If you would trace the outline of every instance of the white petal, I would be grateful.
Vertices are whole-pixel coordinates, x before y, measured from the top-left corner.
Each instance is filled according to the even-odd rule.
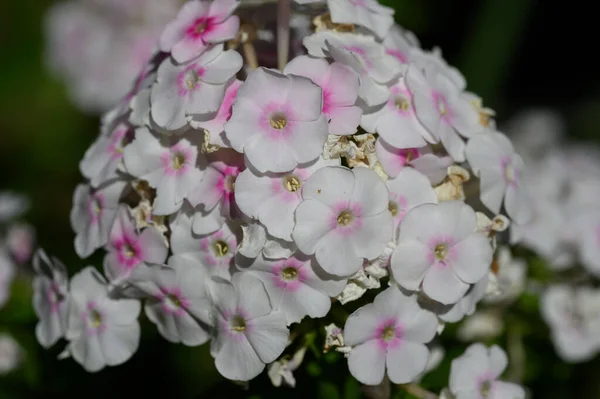
[[[360,382],[367,385],[377,385],[381,383],[384,377],[385,371],[386,356],[385,352],[379,345],[377,341],[373,339],[368,341],[353,348],[348,357],[348,366],[351,374]]]
[[[404,384],[412,381],[420,374],[424,371],[426,366],[429,355],[429,349],[423,344],[403,340],[398,346],[389,349],[386,358],[386,362],[388,375],[391,381],[396,384]]]

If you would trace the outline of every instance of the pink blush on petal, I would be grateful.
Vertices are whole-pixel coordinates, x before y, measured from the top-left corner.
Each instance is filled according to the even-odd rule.
[[[110,140],[107,151],[110,155],[112,160],[120,160],[123,156],[123,151],[124,147],[130,139],[130,129],[124,125],[121,124],[113,131]]]
[[[103,214],[104,202],[104,198],[102,194],[98,193],[95,193],[90,196],[88,200],[87,207],[90,218],[90,224],[96,224],[99,220]]]
[[[451,110],[448,106],[447,100],[443,94],[438,92],[432,92],[432,100],[436,109],[437,109],[440,115],[440,119],[449,124],[453,117]]]
[[[113,245],[117,253],[118,262],[123,269],[130,270],[134,268],[142,261],[143,253],[138,241],[137,235],[132,237],[125,235],[120,239],[115,241]]]
[[[273,265],[272,269],[274,284],[279,288],[292,292],[296,291],[307,278],[307,273],[303,266],[305,264],[296,259],[290,258],[290,259],[279,262]],[[294,279],[287,279],[283,276],[293,270],[294,268],[296,275]]]
[[[260,130],[265,137],[273,141],[287,139],[290,135],[294,133],[296,122],[294,121],[295,115],[292,108],[285,104],[280,104],[273,102],[271,102],[264,107],[261,115],[258,120]],[[284,127],[279,129],[274,127],[271,122],[273,118],[284,118],[286,122]]]
[[[386,351],[389,349],[397,348],[401,344],[403,335],[403,328],[401,324],[394,318],[388,318],[379,323],[378,324],[375,333],[375,339],[377,339],[378,346],[383,350]]]
[[[386,50],[386,52],[387,54],[392,56],[399,60],[402,64],[406,64],[408,60],[408,57],[401,51],[399,50],[390,49]]]
[[[176,315],[174,316],[180,317],[184,315],[190,303],[189,300],[184,297],[181,291],[178,287],[169,288],[161,287],[161,292],[156,298],[163,303],[161,307],[166,313]]]
[[[352,235],[354,233],[362,227],[362,210],[359,204],[344,201],[338,203],[333,206],[331,215],[328,224],[331,230],[345,237]],[[346,212],[350,215],[350,220],[344,226],[339,222]]]
[[[212,31],[216,25],[213,17],[201,16],[194,21],[186,30],[186,36],[194,40],[203,40],[204,35]]]

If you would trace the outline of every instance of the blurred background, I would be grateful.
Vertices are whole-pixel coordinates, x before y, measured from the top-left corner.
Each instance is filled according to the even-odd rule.
[[[525,0],[388,0],[382,2],[395,8],[397,22],[417,35],[426,50],[439,45],[445,58],[465,74],[469,90],[481,96],[485,105],[496,110],[499,126],[521,111],[537,107],[551,108],[564,117],[569,138],[597,141],[600,118],[600,76],[594,56],[597,18],[591,3],[579,1]],[[47,11],[59,1],[41,0],[3,1],[0,5],[0,168],[0,191],[10,189],[30,196],[32,206],[24,218],[36,227],[38,244],[66,263],[71,272],[89,264],[101,264],[100,254],[82,262],[73,251],[73,234],[68,220],[74,187],[83,180],[77,165],[98,133],[99,114],[88,108],[84,112],[78,107],[63,78],[51,71],[45,30]],[[115,397],[148,396],[221,398],[226,397],[279,397],[360,398],[361,393],[356,383],[349,379],[345,363],[334,353],[325,359],[327,367],[307,359],[308,367],[297,374],[299,389],[271,389],[260,396],[254,395],[270,385],[266,375],[251,384],[248,391],[220,379],[206,347],[192,348],[169,344],[157,335],[155,327],[145,325],[140,351],[123,366],[106,369],[94,375],[88,374],[72,360],[57,360],[61,344],[47,351],[38,345],[33,334],[36,318],[30,306],[31,287],[27,279],[28,269],[22,269],[20,279],[13,287],[13,298],[0,313],[0,331],[7,330],[19,342],[24,354],[22,366],[18,370],[0,378],[0,398],[59,397]],[[526,345],[527,363],[523,381],[538,398],[600,398],[600,360],[572,366],[559,361],[548,338],[548,330],[541,321],[533,321],[527,326]],[[447,383],[449,363],[445,362],[423,382],[435,392]],[[447,341],[449,358],[462,353],[466,345]],[[123,59],[106,49],[105,63],[124,63]],[[110,0],[117,8],[132,2],[125,0]],[[536,304],[524,302],[522,308],[534,312]],[[67,63],[84,62],[64,56]],[[110,74],[99,79],[111,80]],[[108,46],[120,45],[109,41]]]

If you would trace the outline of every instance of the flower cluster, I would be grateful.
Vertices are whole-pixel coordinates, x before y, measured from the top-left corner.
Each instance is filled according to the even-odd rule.
[[[100,135],[79,164],[87,181],[76,188],[71,216],[77,254],[83,259],[102,247],[105,251],[103,274],[89,266],[68,281],[62,264],[39,253],[40,282],[36,288],[41,317],[39,339],[47,347],[63,337],[68,340],[66,352],[90,372],[126,361],[136,351],[141,331],[137,319],[143,305],[145,314],[166,340],[194,347],[209,341],[217,370],[229,380],[247,381],[260,374],[268,363],[275,384],[294,382],[292,373],[305,354],[299,351],[292,357],[283,351],[297,344],[295,330],[304,319],[326,318],[331,309],[355,300],[364,305],[349,316],[343,329],[330,329],[329,346],[345,352],[351,374],[364,385],[377,385],[387,378],[398,385],[414,381],[428,368],[431,344],[446,322],[455,322],[474,312],[476,304],[488,294],[514,296],[514,280],[501,278],[495,260],[498,233],[506,230],[511,222],[528,223],[531,210],[522,182],[523,162],[506,136],[496,130],[492,114],[475,95],[466,91],[465,77],[443,60],[439,51],[422,50],[414,35],[393,24],[393,11],[372,0],[328,0],[326,4],[292,5],[290,0],[279,1],[279,40],[290,36],[290,14],[300,14],[308,8],[323,9],[303,39],[304,52],[279,42],[279,65],[257,66],[252,39],[238,18],[239,4],[236,0],[191,0],[159,35],[159,50],[145,68],[143,83],[103,118]],[[495,382],[507,363],[498,352],[475,347],[458,366],[449,388],[458,396],[509,389]],[[466,372],[486,364],[479,386]],[[509,388],[516,398],[524,397],[523,390]],[[374,290],[374,301],[365,301],[367,290]]]
[[[531,197],[533,216],[531,221],[525,224],[513,223],[510,229],[510,238],[533,252],[544,261],[550,272],[556,274],[559,285],[551,285],[544,291],[541,301],[542,315],[550,327],[558,354],[566,361],[575,363],[588,360],[600,351],[599,330],[600,291],[594,287],[592,281],[600,277],[600,207],[595,199],[600,190],[600,148],[590,143],[567,143],[564,136],[566,125],[558,114],[548,110],[536,109],[524,113],[514,118],[506,127],[529,165],[525,176]]]

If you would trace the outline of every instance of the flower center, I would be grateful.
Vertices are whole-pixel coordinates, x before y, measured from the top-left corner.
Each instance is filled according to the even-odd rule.
[[[394,217],[397,216],[399,209],[398,205],[397,203],[393,201],[389,201],[388,205],[388,209]]]
[[[246,329],[246,323],[245,319],[241,316],[240,315],[236,315],[231,318],[230,322],[231,330],[235,331],[240,333],[245,331]]]
[[[292,192],[296,192],[300,189],[301,185],[300,181],[297,177],[293,176],[287,176],[284,180],[284,186],[287,191]]]
[[[136,252],[132,245],[128,243],[126,243],[123,245],[122,252],[126,258],[133,258],[136,254]]]
[[[395,336],[396,334],[395,328],[393,326],[389,326],[384,328],[381,334],[381,339],[382,339],[387,342],[388,341],[392,340]]]
[[[443,97],[440,96],[437,100],[437,105],[439,112],[442,116],[446,115],[447,113],[446,105]]]
[[[276,113],[271,117],[269,122],[274,129],[280,130],[286,127],[287,123],[287,119],[285,115],[281,113]]]
[[[444,243],[441,243],[436,246],[434,250],[435,255],[438,260],[443,260],[447,256],[448,250],[448,245]]]
[[[482,397],[485,398],[487,398],[492,387],[492,383],[488,380],[487,380],[483,382],[480,389]]]
[[[90,323],[93,328],[97,328],[101,326],[102,324],[102,317],[100,313],[96,310],[95,309],[90,311],[89,318]]]
[[[204,32],[206,30],[207,26],[207,22],[206,21],[202,21],[197,23],[194,29],[194,31],[196,34],[200,34]]]
[[[172,165],[174,169],[178,170],[182,168],[184,166],[185,162],[185,155],[179,152],[178,152],[173,155],[172,161]]]
[[[236,176],[232,175],[230,175],[226,177],[225,184],[228,191],[232,192],[235,190],[235,186]]]
[[[166,297],[167,299],[173,306],[178,308],[182,306],[181,300],[175,295],[173,294],[168,294]]]
[[[284,281],[292,281],[297,279],[298,275],[298,271],[296,268],[292,267],[286,267],[280,272],[281,276]]]
[[[341,226],[346,226],[350,224],[354,219],[354,217],[353,213],[349,210],[345,210],[341,212],[340,212],[337,218],[337,223]]]
[[[516,176],[515,171],[511,164],[509,163],[505,165],[504,170],[506,180],[510,183],[511,183],[516,181]]]
[[[225,241],[219,240],[213,244],[213,245],[216,256],[221,257],[226,256],[229,251],[229,246]]]
[[[188,89],[194,89],[197,85],[199,81],[199,77],[198,73],[194,70],[192,69],[187,72],[185,79],[185,83]]]
[[[94,197],[93,197],[91,201],[91,209],[94,214],[99,215],[102,213],[102,204],[100,200],[98,198]]]
[[[409,109],[410,105],[410,104],[407,99],[401,96],[397,96],[395,99],[394,103],[396,108],[399,110],[405,111]]]

